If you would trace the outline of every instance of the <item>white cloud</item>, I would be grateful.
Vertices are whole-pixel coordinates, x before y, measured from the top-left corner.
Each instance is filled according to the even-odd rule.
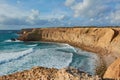
[[[116,24],[117,26],[120,22],[120,10],[119,10],[117,11],[116,11],[110,14],[110,19],[112,24]]]
[[[40,14],[41,13],[37,10],[32,9],[29,16],[28,15],[29,19],[34,20],[38,18],[39,18]]]
[[[65,5],[67,6],[71,6],[74,2],[76,0],[66,0]]]
[[[5,3],[0,3],[0,29],[19,29],[24,28],[33,27],[33,25],[37,27],[40,26],[38,27],[43,26],[41,27],[46,26],[60,26],[60,25],[65,23],[61,22],[63,18],[64,18],[66,13],[63,11],[57,10],[57,9],[52,12],[48,14],[43,14],[43,13],[41,14],[39,10],[35,9],[28,10],[24,10],[16,6]]]
[[[71,3],[69,4],[73,4],[68,6],[74,13],[74,15],[73,16],[77,18],[81,18],[81,23],[87,25],[91,24],[96,25],[96,24],[93,23],[97,23],[97,25],[116,25],[120,25],[120,0],[103,0],[105,1],[101,0],[78,0],[80,1],[76,0],[75,1]],[[65,3],[68,1],[70,0],[65,0],[67,1]]]
[[[18,21],[22,21],[22,20],[25,16],[29,14],[29,12],[25,11],[20,9],[15,6],[10,5],[6,3],[2,2],[1,4],[0,2],[0,24],[4,24],[4,25],[12,23],[13,25],[14,21],[13,23],[14,19],[16,21],[14,22]],[[22,22],[18,22],[20,23]],[[13,21],[12,22],[12,20],[13,20]],[[15,23],[15,24],[16,24],[16,23]]]
[[[74,12],[74,16],[76,17],[80,16],[81,17],[87,17],[88,18],[95,17],[104,12],[107,8],[106,4],[105,6],[104,3],[100,0],[84,0],[81,2],[79,2],[74,5],[71,6],[71,8]]]
[[[61,10],[56,9],[54,10],[48,14],[44,14],[41,16],[39,17],[42,19],[46,19],[50,21],[57,20],[55,19],[60,20],[64,19],[65,16],[68,15],[66,11],[63,11]]]
[[[21,18],[19,17],[25,16],[27,12],[24,11],[24,13],[22,13],[23,11],[18,8],[14,6],[8,5],[9,4],[0,3],[0,16],[4,16],[13,18],[16,17]]]
[[[37,10],[32,9],[30,13],[27,17],[26,21],[32,23],[30,24],[34,24],[34,21],[40,19],[40,12]]]
[[[15,6],[7,4],[8,3],[0,3],[0,24],[3,25],[28,25],[39,24],[38,21],[46,22],[42,20],[40,18],[40,12],[37,10],[31,9],[33,10],[23,10]]]

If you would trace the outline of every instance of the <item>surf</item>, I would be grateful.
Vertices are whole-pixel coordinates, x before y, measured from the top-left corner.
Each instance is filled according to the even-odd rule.
[[[69,67],[79,68],[81,71],[81,69],[85,71],[86,72],[92,73],[93,71],[94,68],[95,70],[94,64],[97,59],[96,58],[94,59],[93,55],[88,55],[92,53],[82,51],[68,44],[61,43],[49,42],[23,42],[18,40],[14,41],[9,40],[12,38],[17,38],[15,34],[16,33],[8,33],[1,35],[0,36],[0,70],[0,75],[10,74],[16,72],[21,71],[32,68],[32,67],[37,66],[41,66],[51,68],[55,68],[59,69]]]
[[[2,42],[21,42],[23,41],[17,40],[13,41],[9,39]]]
[[[28,49],[24,51],[15,52],[7,53],[0,53],[0,64],[2,64],[16,60],[25,56],[28,54],[29,54],[33,52],[33,48],[29,48],[31,49]]]

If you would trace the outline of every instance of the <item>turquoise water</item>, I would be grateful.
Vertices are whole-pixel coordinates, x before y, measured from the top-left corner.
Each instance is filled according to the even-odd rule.
[[[67,44],[54,43],[44,42],[23,42],[18,40],[16,41],[11,41],[10,38],[16,38],[20,35],[16,34],[17,31],[11,31],[7,30],[9,31],[0,31],[0,75],[4,75],[13,73],[15,72],[24,70],[29,69],[35,66],[41,66],[45,67],[52,68],[52,67],[60,69],[60,68],[64,68],[69,66],[82,70],[91,74],[94,74],[95,69],[98,59],[97,55],[96,55],[92,53],[91,54],[88,52],[82,51],[71,46]]]

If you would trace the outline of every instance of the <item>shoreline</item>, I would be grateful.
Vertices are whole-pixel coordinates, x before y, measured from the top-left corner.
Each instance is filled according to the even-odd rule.
[[[82,51],[90,52],[97,55],[98,56],[100,60],[96,67],[96,69],[95,72],[96,70],[95,75],[99,75],[101,78],[103,76],[106,70],[107,69],[106,64],[102,56],[99,54],[93,51],[91,51],[93,50],[88,48],[87,51],[86,48],[84,46],[83,48],[79,47],[76,45],[70,44],[66,42],[67,43],[63,42],[53,41],[43,40],[45,41],[39,41],[42,42],[46,42],[50,43],[48,42],[55,43],[59,43],[57,44],[61,43],[59,44],[63,43],[61,44],[67,44],[74,47],[79,49],[80,50],[84,50]],[[102,66],[102,70],[101,68]],[[103,72],[103,70],[104,70],[104,71]],[[102,73],[101,74],[101,72],[102,72]]]
[[[98,70],[97,66],[99,66],[102,65],[103,66],[101,63],[103,63],[103,62],[101,62],[101,61],[104,61],[100,58],[100,55],[95,53],[91,51],[87,51],[88,50],[82,49],[76,46],[70,45],[69,43],[63,43],[63,42],[53,42],[53,41],[25,41],[26,42],[54,43],[54,44],[58,44],[58,45],[68,45],[75,48],[75,49],[77,51],[78,55],[80,51],[83,51],[83,52],[88,52],[87,54],[93,55],[93,56],[96,55],[97,58],[97,61],[99,61],[99,62],[96,62],[96,67],[95,70],[94,69],[95,72],[94,75],[99,75],[97,74],[96,70]],[[83,71],[86,72],[86,71]],[[100,61],[99,61],[100,60]]]
[[[27,71],[28,71],[32,70],[30,69],[26,70],[20,71],[14,73],[0,76],[0,79],[4,80],[9,79],[9,76],[11,80],[12,78],[10,77],[14,77],[15,74],[16,78],[18,73],[20,76],[20,73],[23,73]],[[87,76],[89,78],[94,78],[92,79],[96,78],[96,80],[98,76],[96,75],[91,75],[88,73],[86,71],[79,71],[82,73],[80,73],[81,75],[77,75],[80,76],[82,76],[82,75],[83,72],[84,72],[84,75],[90,75],[90,76]],[[65,44],[64,43],[54,42],[44,42],[47,43],[54,43],[59,45],[60,44],[64,45],[69,45],[70,44],[65,43]],[[72,46],[74,49],[75,47],[75,51],[77,49],[76,53],[77,52],[81,51],[81,49],[77,47]],[[75,71],[73,70],[79,70],[74,68],[71,70]],[[96,56],[95,52],[94,54],[93,52],[91,56],[95,54]],[[76,73],[75,73],[71,75],[76,75]],[[86,76],[85,76],[82,77],[84,78],[85,77],[86,80],[86,77]],[[66,67],[67,70],[69,67]],[[85,52],[87,52],[86,50]],[[90,54],[89,52],[88,54]],[[35,65],[34,67],[36,67]],[[46,68],[45,66],[44,68]],[[49,69],[51,69],[50,67]],[[63,67],[62,69],[64,69]],[[61,70],[60,68],[59,70]],[[40,42],[41,42],[41,41],[40,40]],[[70,45],[70,46],[71,46],[72,45]],[[19,76],[18,75],[18,77],[19,77]],[[7,79],[7,77],[8,77],[8,78]],[[74,79],[73,78],[73,80],[74,80]],[[89,79],[88,78],[88,80],[89,80]]]
[[[73,47],[75,50],[75,52],[79,54],[79,51],[82,51],[80,48],[75,47],[68,44],[66,43],[59,43],[59,42],[42,42],[42,41],[40,41],[39,42],[37,41],[38,44],[40,42],[40,43],[53,43],[58,45],[68,46],[69,47],[70,46],[70,47]],[[36,43],[36,41],[29,41],[34,43]],[[28,40],[27,42],[25,42],[26,43],[29,42]],[[91,53],[88,53],[88,54],[91,54]],[[77,51],[76,49],[78,49]],[[87,52],[86,50],[85,52]],[[86,71],[84,71],[85,73]],[[78,50],[80,50],[78,51]],[[94,55],[94,53],[93,54]],[[23,42],[24,43],[24,42]],[[74,54],[74,53],[73,53]],[[95,54],[96,55],[96,54]]]
[[[106,70],[107,69],[106,64],[103,58],[100,54],[97,53],[92,51],[92,49],[87,48],[87,49],[86,51],[86,47],[77,47],[79,46],[72,44],[67,43],[69,42],[64,43],[66,42],[63,42],[59,41],[61,42],[57,41],[51,41],[47,40],[44,40],[40,41],[24,41],[27,42],[36,42],[49,43],[62,44],[64,45],[65,44],[69,45],[73,47],[82,51],[90,52],[88,53],[91,54],[91,53],[95,55],[97,55],[97,57],[98,57],[100,61],[96,64],[95,75],[99,75],[101,78],[103,76]],[[102,68],[102,69],[101,70],[101,68]],[[103,72],[103,70],[104,70],[104,71]],[[101,72],[102,72],[102,73],[101,74]]]
[[[95,28],[97,27],[89,28],[82,28],[78,27],[76,28],[73,27],[69,28],[38,28],[30,29],[32,30],[28,32],[27,29],[23,29],[21,32],[22,36],[19,37],[19,40],[26,41],[38,41],[49,42],[53,42],[66,43],[72,46],[79,48],[88,52],[92,52],[98,54],[100,57],[100,63],[101,63],[96,71],[97,74],[103,75],[106,70],[116,59],[120,57],[119,51],[120,39],[120,28],[102,28]]]

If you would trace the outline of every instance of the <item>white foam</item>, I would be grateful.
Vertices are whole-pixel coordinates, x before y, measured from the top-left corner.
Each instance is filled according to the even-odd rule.
[[[56,43],[59,44],[61,47],[61,49],[72,49],[75,53],[76,51],[76,49],[72,46],[68,44],[66,44]],[[59,48],[60,48],[60,47],[59,46]]]
[[[27,45],[33,47],[38,45],[39,44],[35,44],[31,45]]]
[[[62,48],[70,48],[74,50],[76,53],[76,49],[72,46],[68,44],[64,43],[51,42],[40,42],[43,43],[53,43],[59,45],[58,49],[59,47],[60,49],[60,45]]]
[[[88,57],[84,59],[83,59],[81,63],[82,66],[83,64],[85,67],[86,69],[84,70],[90,72],[91,74],[91,71],[93,75],[95,72],[95,68],[98,67],[96,66],[100,64],[99,61],[100,58],[99,57],[97,54],[91,52],[83,51],[79,49],[76,48],[77,54],[78,54]],[[85,64],[86,65],[84,65],[84,64]]]
[[[34,61],[35,60],[37,59],[38,63],[37,61],[37,65],[51,68],[54,67],[55,68],[59,68],[57,69],[69,66],[70,62],[71,64],[73,54],[71,53],[69,53],[57,51],[53,49],[41,49],[36,51],[35,51],[34,55],[36,55],[36,57],[32,57]]]
[[[21,42],[23,41],[17,40],[13,41],[9,39],[4,41],[5,42]]]
[[[29,48],[31,49],[28,49],[24,51],[17,52],[5,53],[0,53],[0,64],[8,62],[12,60],[14,60],[24,56],[32,52],[33,52],[33,48]]]

